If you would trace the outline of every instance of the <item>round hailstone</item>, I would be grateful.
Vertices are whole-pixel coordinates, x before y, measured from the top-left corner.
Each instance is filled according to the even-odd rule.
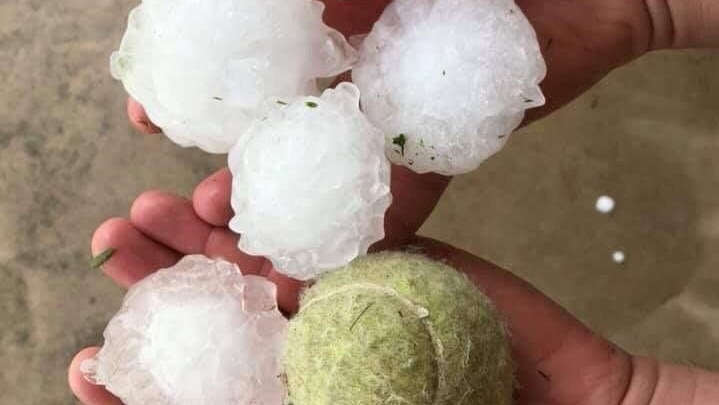
[[[595,204],[595,207],[597,211],[603,214],[607,214],[611,213],[614,209],[616,204],[614,199],[609,196],[603,195],[598,198]]]
[[[612,257],[613,261],[617,264],[622,264],[625,262],[626,258],[626,256],[624,252],[622,251],[615,251],[614,253],[613,251]]]
[[[130,13],[128,27],[119,50],[111,56],[112,75],[122,81],[129,94],[143,105],[149,117],[175,142],[183,146],[197,146],[210,153],[226,153],[253,119],[264,115],[270,98],[318,94],[316,79],[334,76],[350,68],[358,57],[341,34],[325,25],[322,20],[324,5],[317,0],[218,0],[214,1],[178,0],[145,0]]]
[[[229,228],[242,235],[238,246],[246,253],[268,257],[280,272],[300,280],[307,280],[327,271],[341,266],[366,253],[370,245],[384,237],[383,217],[391,201],[389,185],[390,165],[384,155],[384,136],[359,110],[359,91],[352,83],[342,83],[335,89],[328,89],[319,97],[298,98],[289,103],[281,99],[266,119],[255,121],[230,152],[229,167],[233,174],[232,203],[235,214]]]
[[[395,0],[386,9],[360,47],[360,63],[353,69],[352,78],[362,91],[362,107],[372,122],[384,131],[387,137],[387,155],[393,163],[404,165],[419,173],[430,172],[453,175],[471,171],[503,147],[509,135],[521,123],[526,109],[543,105],[545,100],[538,85],[546,74],[546,68],[534,30],[521,11],[512,0]]]
[[[104,333],[105,344],[95,357],[82,363],[82,369],[88,381],[103,385],[127,405],[163,404],[168,405],[251,405],[281,405],[286,392],[281,377],[281,359],[288,322],[277,309],[275,285],[262,277],[242,275],[237,267],[227,262],[211,260],[203,256],[187,256],[173,267],[159,271],[145,278],[129,290],[119,311],[109,323]]]

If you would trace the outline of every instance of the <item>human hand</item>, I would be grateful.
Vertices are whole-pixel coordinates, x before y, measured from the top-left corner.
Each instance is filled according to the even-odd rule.
[[[521,7],[537,32],[544,56],[548,65],[548,75],[542,86],[548,100],[547,106],[530,111],[528,120],[543,116],[570,101],[590,87],[610,71],[652,50],[719,46],[719,8],[713,0],[543,0],[517,0],[517,4]],[[329,26],[337,29],[347,36],[367,33],[390,0],[368,0],[360,2],[352,2],[344,0],[322,0],[326,5],[324,17]],[[139,103],[129,98],[127,106],[128,116],[132,124],[142,133],[158,133],[162,130],[152,123]]]
[[[431,257],[445,261],[466,274],[490,297],[508,325],[513,357],[517,365],[518,389],[516,393],[517,404],[556,404],[647,405],[672,404],[703,405],[719,396],[719,377],[707,372],[678,367],[662,366],[651,360],[632,357],[602,338],[594,334],[560,307],[529,285],[508,272],[458,249],[427,239],[412,239],[412,245]],[[237,238],[224,227],[216,227],[202,219],[194,210],[190,201],[167,193],[149,192],[138,198],[132,208],[130,220],[111,219],[97,229],[92,242],[93,253],[109,247],[117,248],[116,254],[103,266],[105,273],[125,288],[157,269],[173,265],[181,256],[194,253],[223,257],[239,264],[244,274],[263,274],[278,285],[278,302],[284,311],[291,314],[296,311],[300,284],[275,273],[266,259],[247,256],[236,249]],[[105,405],[122,403],[101,387],[90,384],[81,376],[79,364],[96,353],[97,348],[88,348],[79,353],[70,365],[69,382],[74,392],[85,405]],[[227,212],[206,207],[205,215],[221,219]],[[195,194],[202,194],[203,184]],[[220,204],[213,207],[220,210],[224,206]]]
[[[719,20],[717,7],[712,8],[709,0],[674,1],[668,0],[625,1],[615,0],[547,0],[543,2],[518,1],[537,30],[550,71],[542,86],[550,102],[546,107],[529,112],[528,120],[542,116],[569,101],[613,69],[652,49],[697,46],[719,45],[719,34],[710,21]],[[118,219],[109,221],[99,228],[93,241],[93,252],[99,252],[104,247],[118,247],[118,253],[106,266],[105,271],[123,286],[128,286],[158,268],[169,266],[186,253],[204,253],[228,258],[239,263],[245,272],[265,274],[289,294],[279,296],[282,306],[290,312],[296,303],[292,298],[299,286],[277,275],[264,260],[243,255],[236,251],[236,238],[225,227],[231,214],[229,203],[230,174],[224,170],[211,176],[198,187],[192,202],[161,193],[146,194],[136,202],[130,221]],[[387,238],[382,245],[389,246],[409,242],[430,212],[449,180],[435,175],[420,176],[400,168],[393,168],[393,193],[396,200],[387,215]],[[328,0],[327,21],[348,35],[366,32],[388,1],[367,0],[360,6],[341,0]],[[76,370],[77,360],[70,378],[76,393],[89,404],[114,402],[105,391],[85,383]],[[130,101],[127,106],[131,121],[143,132],[157,132],[138,104]],[[651,385],[658,379],[649,370],[649,379],[638,381]],[[654,363],[638,360],[636,367],[652,368]],[[89,356],[93,352],[84,352],[75,360]],[[160,212],[175,209],[176,213],[169,215]],[[546,403],[562,403],[548,399]]]
[[[711,6],[711,0],[575,0],[547,0],[543,1],[517,0],[536,29],[548,67],[548,75],[542,86],[548,101],[547,106],[528,111],[527,122],[545,115],[576,97],[613,69],[651,50],[666,48],[719,45],[719,23],[719,9]],[[449,178],[435,175],[417,175],[404,168],[393,167],[392,188],[394,203],[388,214],[387,227],[403,227],[406,231],[400,237],[412,236],[429,214],[449,182]],[[347,35],[368,33],[389,0],[368,0],[360,2],[341,0],[325,0],[326,6],[325,16],[327,23]],[[128,113],[130,120],[142,133],[160,132],[137,102],[128,100]],[[231,186],[228,173],[213,174],[214,183],[221,185],[216,192],[221,195],[227,195]],[[218,227],[226,224],[217,222],[210,222]],[[390,242],[401,243],[401,238]]]
[[[220,257],[238,264],[245,274],[258,274],[266,277],[277,285],[279,306],[288,314],[296,311],[300,283],[287,278],[274,271],[267,259],[246,255],[237,249],[238,236],[225,227],[232,213],[229,204],[229,188],[224,186],[231,180],[228,170],[222,170],[207,179],[198,186],[191,201],[172,194],[154,191],[145,193],[136,199],[132,206],[129,219],[115,218],[106,221],[96,230],[91,243],[93,255],[114,247],[116,253],[103,265],[103,271],[122,287],[129,287],[156,270],[174,265],[182,256],[190,254],[204,254],[211,257]],[[103,404],[119,404],[120,402],[101,387],[95,386],[85,381],[79,370],[80,362],[96,353],[97,347],[84,350],[77,355],[70,368],[69,383],[76,395],[87,405]],[[429,215],[422,210],[431,210],[434,204],[407,204],[406,210],[393,210],[392,226],[387,227],[384,244],[397,246],[399,240],[409,241],[420,223],[412,223]],[[426,189],[400,191],[413,194],[423,201],[430,201],[429,195],[439,195],[436,188],[447,184],[441,181],[433,181],[429,178]]]

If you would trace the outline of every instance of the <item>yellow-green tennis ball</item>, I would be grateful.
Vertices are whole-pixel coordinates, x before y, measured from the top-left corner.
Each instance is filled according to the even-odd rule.
[[[505,405],[512,403],[513,382],[512,367],[505,331],[490,302],[466,277],[447,265],[416,255],[397,253],[384,253],[364,257],[341,269],[323,276],[303,294],[299,312],[290,322],[284,362],[288,391],[288,403],[295,405]]]

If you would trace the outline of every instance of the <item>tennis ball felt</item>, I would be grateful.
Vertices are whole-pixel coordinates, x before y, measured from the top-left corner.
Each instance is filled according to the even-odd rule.
[[[447,265],[417,255],[401,253],[381,253],[358,259],[349,265],[322,277],[302,295],[299,313],[291,320],[283,359],[288,387],[288,403],[295,405],[371,405],[377,404],[452,405],[507,405],[512,402],[513,382],[512,366],[505,331],[488,299],[466,277]]]

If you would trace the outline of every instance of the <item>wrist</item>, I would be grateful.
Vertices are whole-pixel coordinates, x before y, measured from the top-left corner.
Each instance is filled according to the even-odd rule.
[[[636,356],[632,358],[633,371],[630,382],[621,405],[671,405],[675,404],[698,405],[708,405],[715,404],[719,395],[719,374],[692,367],[659,363],[655,360]]]

